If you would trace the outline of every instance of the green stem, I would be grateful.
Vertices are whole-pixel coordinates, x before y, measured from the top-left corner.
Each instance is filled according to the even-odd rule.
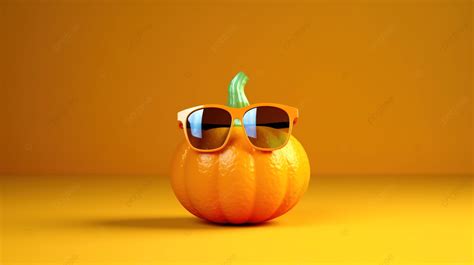
[[[248,80],[248,78],[243,72],[239,72],[232,80],[230,84],[228,89],[228,93],[227,106],[235,108],[240,108],[248,106],[250,104],[245,94],[244,89],[245,86]]]
[[[228,93],[227,106],[235,108],[242,108],[247,106],[250,104],[245,94],[244,88],[248,80],[248,78],[243,72],[239,72],[232,80],[230,84],[228,89]],[[235,125],[240,126],[241,122],[239,120],[235,120]]]

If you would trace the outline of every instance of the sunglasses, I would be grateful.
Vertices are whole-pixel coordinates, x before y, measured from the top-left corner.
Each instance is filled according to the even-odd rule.
[[[204,152],[213,152],[218,151],[225,147],[230,137],[231,128],[238,126],[242,127],[249,142],[255,149],[265,151],[271,151],[279,149],[285,146],[290,138],[293,125],[296,123],[298,116],[298,109],[296,108],[279,104],[265,103],[254,104],[241,108],[234,108],[223,105],[211,104],[203,105],[186,109],[178,112],[178,121],[179,125],[184,131],[186,139],[192,148],[197,151]]]

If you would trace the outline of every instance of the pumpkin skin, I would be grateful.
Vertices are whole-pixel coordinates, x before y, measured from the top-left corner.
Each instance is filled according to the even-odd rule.
[[[176,196],[182,205],[190,212],[200,218],[217,223],[241,224],[246,223],[258,223],[270,220],[287,212],[296,204],[307,189],[310,177],[310,166],[305,150],[296,138],[292,136],[284,148],[269,152],[256,151],[249,143],[242,127],[232,127],[231,135],[226,147],[219,152],[205,153],[194,151],[185,140],[178,146],[172,164],[171,185]]]

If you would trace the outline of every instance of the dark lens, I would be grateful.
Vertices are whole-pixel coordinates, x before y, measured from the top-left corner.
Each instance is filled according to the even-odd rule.
[[[244,114],[243,121],[247,136],[254,145],[261,148],[279,148],[284,145],[289,137],[289,130],[290,124],[289,117],[286,111],[276,107],[264,106],[250,109]]]
[[[201,150],[207,150],[219,148],[223,145],[229,133],[232,121],[230,113],[225,110],[217,108],[205,108],[196,110],[189,115],[187,119],[187,125],[186,127],[189,140],[192,146]]]

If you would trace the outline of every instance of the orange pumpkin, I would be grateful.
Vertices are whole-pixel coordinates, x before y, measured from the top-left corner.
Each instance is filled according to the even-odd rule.
[[[224,149],[213,153],[203,153],[193,150],[185,140],[178,147],[172,165],[171,184],[175,194],[182,205],[190,212],[196,216],[212,222],[237,224],[248,223],[260,223],[277,217],[287,212],[295,205],[306,190],[309,182],[310,174],[309,162],[305,150],[295,137],[291,136],[290,140],[283,148],[270,152],[264,152],[256,150],[249,144],[242,128],[234,127],[231,131],[231,138]],[[235,102],[229,106],[242,107],[248,105],[243,89],[247,80],[246,76],[241,73],[235,77],[229,89],[229,102]],[[239,82],[235,82],[235,78],[244,78]],[[234,84],[240,84],[237,88]]]

